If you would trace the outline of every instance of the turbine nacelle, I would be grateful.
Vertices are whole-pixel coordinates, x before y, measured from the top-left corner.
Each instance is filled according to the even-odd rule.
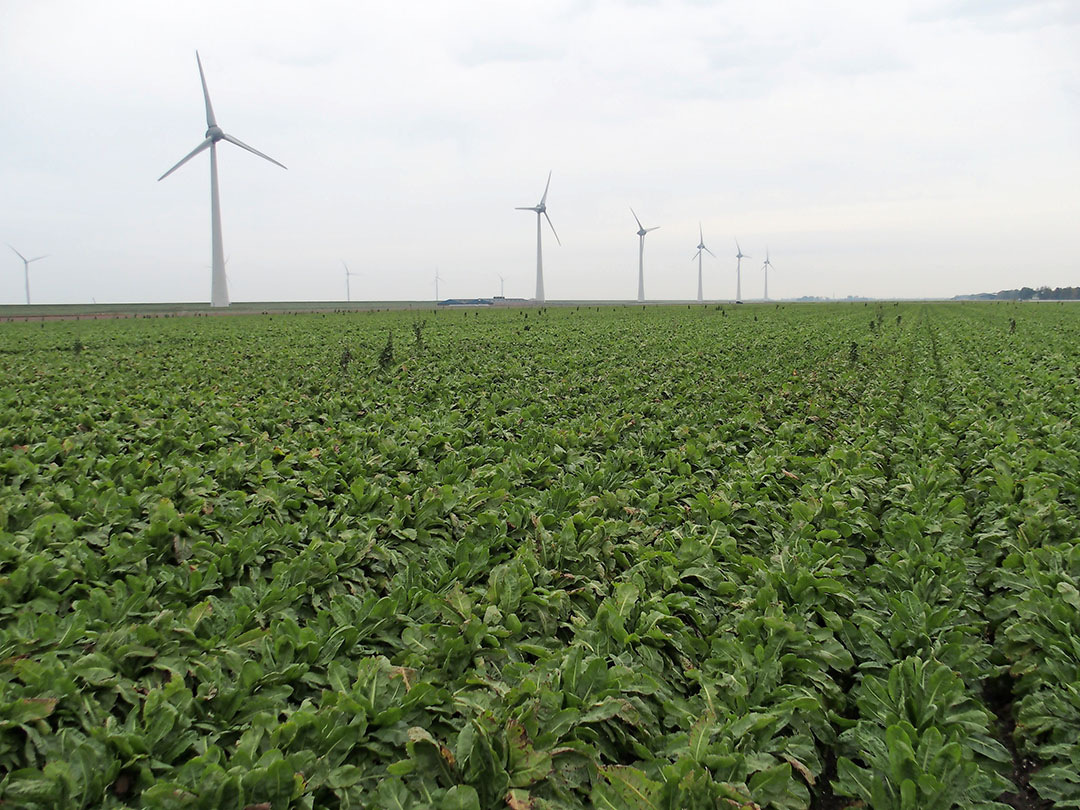
[[[635,220],[639,227],[637,234],[639,237],[643,237],[649,232],[657,229],[661,226],[656,226],[646,229],[642,224],[634,211],[631,206],[630,210],[633,216],[634,216]]]
[[[207,130],[204,137],[216,143],[217,142],[225,138],[225,134],[221,128],[216,125],[212,125]]]

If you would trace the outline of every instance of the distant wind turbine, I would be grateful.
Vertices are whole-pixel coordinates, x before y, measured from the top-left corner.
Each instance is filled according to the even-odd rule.
[[[497,274],[500,280],[500,297],[505,298],[504,286],[505,280],[503,274]]]
[[[768,293],[768,271],[772,266],[769,257],[768,248],[766,258],[763,264],[764,276],[764,300],[769,300]]]
[[[354,276],[358,276],[361,274],[351,272],[344,261],[343,259],[342,262],[345,271],[345,275],[347,298],[347,302],[351,301],[350,281],[350,277]]]
[[[30,297],[29,272],[28,267],[30,263],[46,258],[48,255],[44,255],[28,259],[22,255],[19,251],[9,244],[9,246],[24,263],[24,276],[26,304],[31,304]]]
[[[750,258],[752,257],[741,253],[741,248],[736,237],[737,251],[736,257],[737,259],[737,290],[736,301],[741,303],[741,258]]]
[[[561,246],[561,242],[558,237],[546,209],[546,201],[551,179],[551,170],[549,175],[542,198],[537,205],[528,207],[518,207],[514,210],[521,210],[534,211],[537,215],[537,255],[536,288],[535,299],[537,303],[544,303],[545,299],[542,264],[541,221],[541,215],[546,218],[558,244]]]
[[[716,259],[715,254],[705,246],[703,239],[703,233],[701,224],[699,221],[699,243],[695,257],[698,262],[698,288],[697,299],[699,303],[703,301],[702,266],[702,256],[703,252],[707,252]]]
[[[439,283],[442,279],[437,268],[434,279],[435,285],[435,300],[437,304],[439,300]]]
[[[215,307],[229,306],[228,282],[225,273],[220,211],[216,146],[219,141],[224,140],[242,148],[283,168],[287,167],[223,131],[217,124],[214,114],[198,52],[196,51],[197,60],[205,103],[207,127],[204,140],[192,151],[158,179],[163,180],[195,156],[206,149],[210,149],[211,183],[212,255],[212,282],[211,305]]]
[[[655,226],[647,229],[643,227],[635,212],[631,207],[631,211],[639,227],[637,233],[639,237],[639,274],[638,295],[637,300],[644,303],[643,261],[644,241],[647,233],[659,228],[661,226]]]

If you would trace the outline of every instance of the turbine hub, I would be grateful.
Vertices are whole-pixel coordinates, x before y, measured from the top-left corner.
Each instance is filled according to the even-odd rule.
[[[215,125],[208,128],[204,136],[213,140],[211,141],[217,142],[224,138],[224,131],[218,126]]]

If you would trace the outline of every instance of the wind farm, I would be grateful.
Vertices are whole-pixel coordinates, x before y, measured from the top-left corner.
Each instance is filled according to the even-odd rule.
[[[136,0],[2,4],[4,153],[0,166],[0,352],[0,735],[0,807],[513,810],[1078,810],[1080,627],[1080,307],[1075,275],[1077,23],[1061,2],[802,4],[635,2],[357,4],[191,3],[167,16]],[[995,300],[943,300],[985,288]]]

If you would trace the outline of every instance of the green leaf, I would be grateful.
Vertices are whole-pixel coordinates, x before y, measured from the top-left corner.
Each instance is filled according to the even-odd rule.
[[[448,790],[440,805],[444,810],[480,810],[480,802],[478,792],[470,785],[455,785]]]
[[[603,766],[598,769],[599,778],[594,784],[590,797],[594,806],[606,810],[658,810],[659,803],[660,784],[649,779],[640,771],[634,768],[625,766]]]

